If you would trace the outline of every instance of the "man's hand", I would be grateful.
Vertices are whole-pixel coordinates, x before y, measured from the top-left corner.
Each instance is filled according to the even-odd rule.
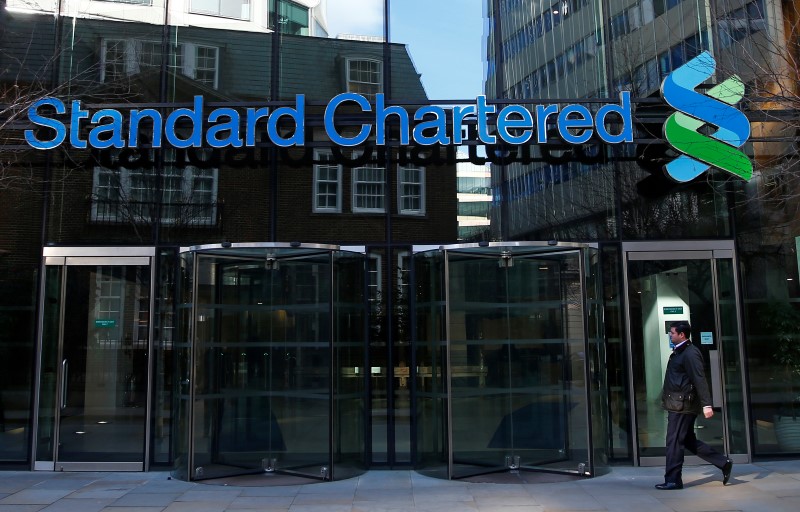
[[[713,410],[711,406],[705,406],[703,409],[703,413],[705,418],[707,419],[711,418],[714,414]]]

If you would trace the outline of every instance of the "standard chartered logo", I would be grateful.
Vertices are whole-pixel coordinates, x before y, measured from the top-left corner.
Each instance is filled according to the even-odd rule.
[[[750,124],[745,115],[733,106],[744,97],[744,85],[738,76],[734,75],[708,90],[705,95],[695,91],[696,87],[709,78],[715,71],[716,62],[709,52],[704,52],[666,76],[662,84],[661,93],[665,101],[677,111],[668,118],[664,126],[664,134],[670,145],[683,154],[666,165],[667,174],[676,181],[683,182],[692,180],[713,166],[746,180],[752,176],[752,162],[740,149],[750,135]],[[715,129],[707,135],[698,131],[708,123]]]

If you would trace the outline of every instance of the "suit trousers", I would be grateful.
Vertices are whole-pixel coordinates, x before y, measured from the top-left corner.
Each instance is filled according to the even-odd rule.
[[[684,414],[669,412],[666,439],[666,455],[665,482],[682,483],[682,468],[684,461],[684,448],[720,469],[727,463],[727,457],[721,454],[702,441],[698,440],[694,432],[694,426],[696,418],[696,414]]]

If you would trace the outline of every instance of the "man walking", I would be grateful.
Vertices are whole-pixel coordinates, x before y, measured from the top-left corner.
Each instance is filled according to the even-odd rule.
[[[727,484],[730,477],[733,464],[731,460],[695,437],[694,426],[697,415],[702,412],[705,418],[711,418],[714,414],[711,403],[711,397],[705,377],[702,352],[691,343],[691,327],[687,321],[672,322],[669,334],[673,352],[670,356],[665,374],[662,395],[662,407],[668,411],[668,422],[666,438],[666,463],[664,483],[654,486],[660,490],[675,490],[683,488],[682,475],[685,448],[720,469],[723,475],[723,485]]]

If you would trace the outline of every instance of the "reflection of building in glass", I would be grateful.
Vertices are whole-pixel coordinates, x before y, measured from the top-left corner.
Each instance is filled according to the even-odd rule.
[[[397,157],[408,148],[332,147],[320,122],[324,106],[333,96],[345,92],[428,101],[405,46],[361,37],[328,38],[324,0],[205,1],[145,1],[0,2],[0,117],[3,157],[0,167],[0,281],[5,292],[0,307],[0,348],[14,355],[0,373],[0,459],[43,468],[63,463],[66,469],[80,469],[89,456],[139,471],[147,464],[185,466],[189,452],[204,470],[183,476],[208,479],[238,456],[243,467],[286,468],[292,457],[273,461],[262,449],[291,450],[299,461],[308,451],[323,450],[311,459],[329,469],[326,478],[344,478],[346,468],[365,466],[364,428],[338,436],[335,456],[340,465],[330,469],[331,402],[308,399],[307,407],[289,408],[280,396],[268,407],[265,395],[255,399],[241,390],[250,386],[292,386],[335,399],[335,419],[354,426],[364,419],[366,332],[377,346],[391,346],[393,337],[409,338],[408,321],[394,321],[408,302],[408,253],[413,242],[454,242],[457,231],[454,163],[421,164]],[[164,116],[178,108],[191,108],[195,97],[202,96],[205,114],[222,105],[238,110],[289,105],[302,93],[306,100],[306,146],[282,150],[268,144],[262,119],[253,148],[151,148],[153,121],[145,116],[138,126],[139,148],[93,150],[79,147],[88,137],[88,118],[101,108],[159,110]],[[26,147],[21,132],[28,127],[27,106],[42,96],[80,102],[88,113],[71,132],[76,144],[41,153]],[[175,366],[189,333],[221,359],[196,358],[208,388],[189,387],[207,420],[190,449],[182,445],[186,418],[172,391],[186,367]],[[387,436],[385,395],[392,356],[411,361],[407,342],[403,348],[374,351],[376,411],[372,418],[375,437]],[[109,433],[105,448],[91,443],[93,425],[115,423],[129,427]],[[37,335],[37,285],[48,290],[42,317],[53,333]],[[195,274],[199,301],[213,304],[188,319]],[[310,426],[266,438],[269,428],[305,422]],[[328,377],[334,359],[347,379],[334,385]],[[345,107],[339,114],[342,134],[352,130],[352,118]],[[93,454],[70,452],[80,439],[99,450]],[[276,129],[286,137],[294,130],[290,119],[282,118]],[[175,128],[180,139],[192,136],[190,124],[180,121]],[[42,412],[28,407],[37,385]],[[31,360],[40,361],[40,372],[28,376],[27,369]],[[339,342],[354,344],[347,350],[322,350]],[[206,244],[229,253],[188,249]],[[52,412],[61,391],[68,405]],[[386,448],[374,451],[375,460],[387,459]],[[99,409],[110,418],[88,418]],[[35,353],[41,335],[46,351]],[[357,252],[337,253],[342,244]],[[93,343],[102,349],[86,356]],[[201,267],[192,272],[195,254]],[[237,252],[239,243],[255,244]],[[395,294],[395,282],[407,289]],[[211,390],[227,397],[219,401]]]
[[[489,167],[485,165],[477,165],[470,162],[458,162],[457,170],[458,224],[458,239],[467,241],[487,239],[489,230],[489,213],[492,199],[490,178],[491,174]],[[459,158],[463,159],[467,156],[459,152]]]
[[[492,236],[510,240],[559,240],[600,242],[606,264],[605,323],[608,339],[608,365],[622,368],[626,357],[639,358],[637,343],[656,351],[664,337],[664,322],[683,315],[701,328],[694,334],[715,351],[706,357],[719,362],[717,350],[743,358],[745,345],[750,366],[750,397],[727,388],[719,400],[730,405],[740,400],[750,405],[736,409],[724,428],[748,430],[754,435],[753,453],[782,453],[798,451],[784,442],[780,418],[787,408],[766,396],[771,390],[784,397],[795,395],[794,387],[774,386],[773,375],[782,372],[774,359],[781,333],[774,320],[786,313],[796,319],[797,277],[794,239],[800,232],[800,218],[797,214],[797,123],[788,120],[798,110],[798,45],[800,4],[791,0],[717,0],[709,3],[686,0],[634,0],[617,2],[489,0],[485,88],[488,96],[512,99],[524,104],[584,102],[591,110],[601,98],[614,98],[619,91],[630,90],[634,99],[635,143],[612,148],[590,142],[578,147],[531,149],[540,161],[528,164],[492,165]],[[751,141],[741,149],[755,161],[754,176],[748,183],[714,168],[685,184],[667,179],[662,167],[679,155],[664,142],[663,125],[673,110],[660,99],[659,89],[664,78],[705,50],[716,58],[716,73],[697,89],[702,93],[735,74],[744,82],[746,98],[736,105],[751,119]],[[632,430],[613,436],[611,454],[616,457],[659,456],[659,450],[634,434],[659,416],[645,404],[656,395],[661,354],[633,370],[647,375],[629,380],[623,373],[608,373],[611,389],[634,389],[610,395],[612,425],[633,424]],[[709,249],[720,288],[698,289],[699,283],[711,277],[712,267],[702,268],[700,251],[683,254],[696,259],[681,261],[672,251]],[[712,247],[722,239],[736,259],[720,259]],[[729,438],[725,449],[746,451],[746,436]],[[718,314],[726,328],[709,324],[698,311]],[[691,295],[710,299],[713,311],[686,300]],[[745,340],[742,345],[715,341],[726,332]],[[733,262],[740,264],[740,292],[734,291]],[[722,295],[736,302],[744,313],[742,317],[726,306]],[[741,383],[745,377],[728,375],[729,382]],[[707,126],[699,131],[707,135],[715,130]],[[739,318],[742,332],[732,327]]]

